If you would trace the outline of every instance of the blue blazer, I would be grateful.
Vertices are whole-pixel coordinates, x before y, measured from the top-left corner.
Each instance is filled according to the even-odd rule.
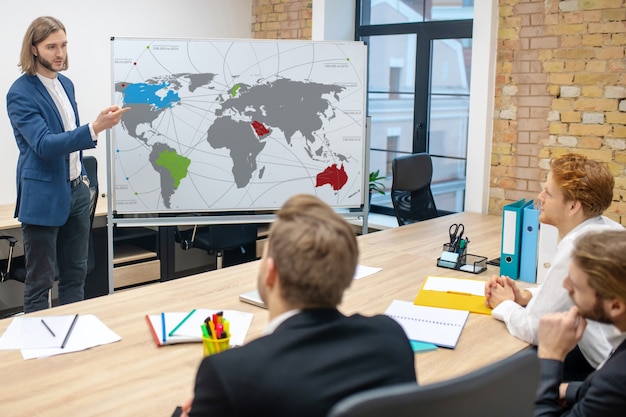
[[[95,147],[88,125],[80,126],[73,82],[59,73],[57,77],[64,88],[76,115],[76,129],[65,133],[61,115],[45,87],[37,77],[24,74],[13,83],[7,95],[7,109],[19,151],[16,180],[17,196],[15,215],[22,223],[45,226],[62,226],[69,216],[71,199],[71,188],[69,180],[69,153]]]

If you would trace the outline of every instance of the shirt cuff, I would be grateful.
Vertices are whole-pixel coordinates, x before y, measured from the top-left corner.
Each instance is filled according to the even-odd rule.
[[[92,139],[92,141],[97,143],[98,139],[98,137],[95,132],[90,122],[88,125],[89,129]]]
[[[538,294],[540,286],[536,287],[525,288],[525,290],[529,291],[532,295],[532,297],[534,297]]]
[[[506,300],[501,302],[497,307],[492,310],[492,316],[497,319],[501,321],[505,321],[506,317],[510,317],[511,313],[515,310],[519,308],[524,308],[518,304],[511,300]]]

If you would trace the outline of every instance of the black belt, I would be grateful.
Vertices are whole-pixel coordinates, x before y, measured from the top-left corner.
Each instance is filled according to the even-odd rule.
[[[70,181],[70,184],[72,189],[74,188],[82,182],[82,177],[80,176]]]

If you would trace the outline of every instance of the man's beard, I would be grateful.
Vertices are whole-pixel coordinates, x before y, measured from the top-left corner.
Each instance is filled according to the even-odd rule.
[[[48,70],[54,72],[58,72],[59,70],[53,67],[53,63],[44,59],[39,55],[36,56],[38,64],[42,66]]]
[[[606,313],[603,306],[603,299],[600,297],[596,297],[596,301],[594,305],[590,311],[581,311],[581,313],[585,318],[602,323],[608,324],[612,324],[610,317]]]

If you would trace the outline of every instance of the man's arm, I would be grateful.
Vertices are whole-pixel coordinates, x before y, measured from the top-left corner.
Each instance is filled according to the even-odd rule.
[[[541,378],[535,405],[535,417],[544,416],[557,416],[562,414],[560,388],[563,369],[563,362],[566,356],[576,345],[582,336],[586,327],[586,321],[579,313],[578,308],[574,306],[568,312],[547,314],[540,320],[538,332],[538,357],[540,358]]]
[[[534,416],[537,417],[560,416],[562,411],[561,406],[561,401],[559,397],[559,386],[562,380],[563,368],[563,362],[549,359],[540,359],[540,382],[537,393]]]
[[[196,378],[194,393],[194,397],[191,403],[191,408],[188,412],[188,417],[221,416],[226,417],[233,416],[234,411],[231,404],[221,376],[212,364],[212,359],[209,355],[201,363]],[[184,412],[189,405],[188,401],[183,408]]]

